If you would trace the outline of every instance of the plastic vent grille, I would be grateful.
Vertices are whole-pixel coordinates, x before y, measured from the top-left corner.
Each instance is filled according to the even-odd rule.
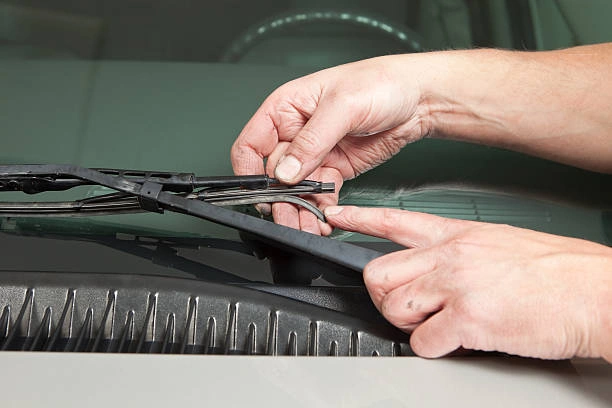
[[[103,280],[124,283],[124,287],[115,286],[111,289],[90,285],[69,288],[59,285],[45,284],[22,286],[14,282],[0,286],[0,349],[5,350],[134,353],[216,354],[314,356],[389,356],[412,355],[406,336],[389,327],[371,324],[343,314],[282,297],[243,288],[166,278],[120,277],[110,275]],[[164,290],[143,289],[154,284]],[[48,280],[50,274],[25,274],[40,276]]]

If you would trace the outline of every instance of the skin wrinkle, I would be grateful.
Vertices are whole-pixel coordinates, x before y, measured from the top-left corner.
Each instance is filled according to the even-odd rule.
[[[331,151],[324,163],[323,166],[330,170],[336,170],[338,174],[340,179],[349,180],[351,175],[356,178],[353,168],[350,163],[349,159],[346,152],[345,152],[340,145],[336,145],[337,149],[335,148]],[[337,180],[337,186],[336,191],[339,192],[343,180]],[[346,164],[342,164],[341,160],[343,154]],[[336,169],[330,166],[335,164]],[[341,157],[334,157],[334,155],[341,156]]]
[[[240,163],[244,163],[246,161],[248,169],[257,168],[259,167],[259,162],[255,161],[252,160],[252,155],[248,155],[244,154],[243,149],[245,148],[241,147],[241,152],[240,150],[238,162]],[[256,151],[251,147],[247,143],[246,148],[247,148],[254,152]],[[246,160],[242,158],[246,156]]]
[[[368,140],[367,142],[370,146],[366,145],[368,149],[357,147],[359,143],[355,143],[355,139],[351,140],[343,139],[341,144],[348,144],[353,148],[358,149],[362,154],[366,154],[367,159],[361,159],[359,154],[347,155],[347,159],[352,168],[355,175],[361,174],[385,162],[387,160],[376,158],[378,152],[375,149]],[[382,156],[390,157],[399,152],[400,148],[395,149],[395,153],[385,146],[384,141],[382,145],[377,146],[379,150],[382,146],[386,151]],[[374,134],[378,137],[384,137],[380,134]],[[354,163],[359,159],[360,164]],[[337,146],[341,146],[340,142]]]
[[[342,143],[338,143],[336,146],[337,150],[344,156],[344,158],[348,163],[351,170],[351,174],[350,172],[345,179],[345,180],[349,180],[355,178],[359,173],[355,170],[356,168],[352,161],[350,157],[343,148]]]
[[[301,113],[299,113],[302,117],[296,120],[295,115],[296,111],[287,109],[285,111],[281,106],[271,119],[277,132],[277,143],[284,141],[291,141],[299,132],[302,129],[308,118]],[[288,117],[291,119],[288,123],[283,120]],[[280,133],[279,129],[285,130]]]
[[[302,154],[306,154],[308,157],[312,156],[319,151],[320,145],[319,141],[321,135],[316,131],[309,127],[305,126],[301,128],[299,133],[300,141],[300,146],[299,150]]]
[[[361,119],[354,123],[349,132],[356,129],[360,129],[364,128],[367,120],[375,116],[373,115],[374,107],[374,103],[373,98],[367,101],[365,108],[361,108],[365,110],[361,114]],[[383,129],[377,132],[378,129],[372,130],[377,133],[380,133],[385,130]]]
[[[276,143],[280,142],[279,141],[279,135],[278,128],[274,119],[270,114],[269,112],[266,112],[266,116],[267,116],[272,127],[272,133],[276,138]],[[259,157],[263,160],[263,158],[268,156],[272,153],[273,149],[268,149],[270,150],[263,150],[260,152],[258,152]],[[257,149],[253,146],[247,141],[247,145],[257,152]]]

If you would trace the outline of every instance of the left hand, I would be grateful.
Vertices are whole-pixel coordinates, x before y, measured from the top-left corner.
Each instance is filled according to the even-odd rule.
[[[379,57],[331,68],[288,82],[273,92],[263,103],[244,128],[231,149],[231,160],[235,175],[272,174],[283,183],[294,184],[305,178],[334,182],[338,191],[344,180],[352,178],[382,163],[398,152],[405,145],[420,139],[428,133],[428,100],[423,93],[425,72],[431,72],[432,61],[426,55],[411,63],[414,54]],[[257,204],[258,209],[264,213],[271,211],[277,223],[319,235],[327,235],[332,232],[330,226],[317,220],[313,214],[288,203],[275,203],[271,207],[267,204]],[[320,208],[338,204],[338,192],[331,194],[314,195],[308,198]]]
[[[370,262],[364,270],[364,280],[375,306],[395,326],[411,333],[411,346],[418,355],[431,358],[440,357],[460,348],[504,352],[523,356],[553,359],[579,357],[603,357],[612,362],[612,248],[582,240],[556,236],[510,226],[449,219],[426,214],[390,209],[371,209],[352,207],[327,207],[326,215],[331,226],[389,239],[410,248],[383,256]]]

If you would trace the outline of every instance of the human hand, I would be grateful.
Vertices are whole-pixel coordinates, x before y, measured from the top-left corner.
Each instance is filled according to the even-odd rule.
[[[238,175],[267,173],[275,175],[280,181],[291,184],[306,178],[334,182],[338,192],[344,180],[352,178],[383,162],[399,151],[404,145],[422,137],[427,132],[422,120],[422,107],[419,103],[421,97],[416,75],[408,75],[405,64],[397,60],[403,56],[391,56],[362,61],[325,70],[290,82],[280,87],[267,98],[245,127],[232,147],[231,158],[234,171]],[[309,212],[288,204],[279,203],[272,206],[272,213],[277,223],[314,233],[328,235],[332,230],[330,226],[320,222]],[[321,208],[338,203],[338,193],[314,196],[311,200]],[[267,161],[264,170],[264,157]]]
[[[489,351],[499,351],[523,356],[553,359],[580,357],[603,357],[612,363],[612,248],[582,240],[556,236],[510,226],[449,219],[426,214],[390,209],[369,209],[353,207],[327,207],[326,212],[328,222],[335,227],[385,238],[411,248],[383,256],[370,262],[364,270],[364,280],[375,306],[395,326],[411,333],[411,346],[417,355],[432,358],[443,356],[459,348]]]

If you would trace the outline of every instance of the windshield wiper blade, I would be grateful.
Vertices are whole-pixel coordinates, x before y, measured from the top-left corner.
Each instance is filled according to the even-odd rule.
[[[334,183],[325,183],[307,180],[291,186],[281,185],[279,181],[266,175],[199,177],[192,173],[181,173],[112,169],[91,169],[106,175],[116,176],[140,184],[147,182],[161,185],[164,191],[183,194],[186,198],[202,200],[223,206],[251,204],[265,202],[289,202],[303,207],[315,214],[321,221],[326,221],[323,214],[316,206],[297,196],[307,194],[334,193]],[[74,201],[50,202],[4,202],[0,209],[0,216],[13,217],[32,215],[43,216],[82,216],[140,212],[145,211],[136,197],[123,193],[113,193]],[[24,174],[20,172],[12,173],[0,175],[0,191],[19,191],[30,194],[53,191],[64,191],[75,187],[98,184],[89,180],[78,178],[68,174],[39,172]]]
[[[119,193],[110,198],[109,202],[116,203],[117,198],[132,203],[135,198],[139,207],[134,209],[161,213],[165,210],[186,214],[201,218],[245,232],[264,242],[288,251],[312,256],[317,259],[335,264],[360,273],[368,262],[383,254],[370,249],[292,229],[241,213],[216,206],[201,199],[196,189],[205,184],[205,188],[244,189],[248,197],[238,196],[238,200],[252,199],[257,198],[257,194],[249,193],[249,189],[262,189],[266,192],[262,197],[275,196],[269,190],[276,180],[262,176],[197,177],[189,173],[171,173],[145,172],[110,169],[93,169],[69,165],[8,165],[0,167],[0,191],[23,191],[27,193],[35,193],[49,190],[58,191],[56,187],[66,189],[82,185],[98,185],[114,189]],[[278,190],[285,192],[294,188],[299,189],[299,194],[313,194],[333,191],[333,183],[324,183],[309,181],[295,186],[277,186]],[[233,191],[231,197],[227,197],[223,200],[237,199]],[[41,212],[32,211],[26,214],[32,216]],[[17,203],[7,203],[9,208]],[[43,203],[37,202],[39,209]],[[0,203],[0,208],[8,209]],[[215,190],[203,190],[209,193]],[[83,200],[77,205],[83,205]]]

